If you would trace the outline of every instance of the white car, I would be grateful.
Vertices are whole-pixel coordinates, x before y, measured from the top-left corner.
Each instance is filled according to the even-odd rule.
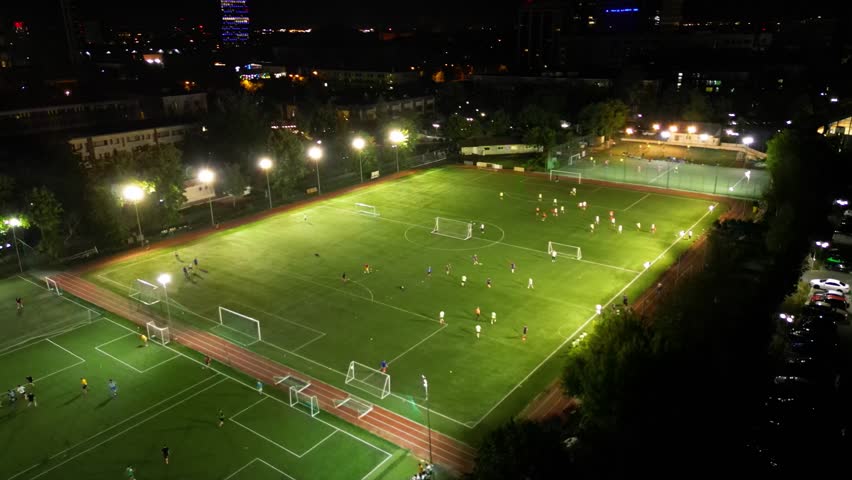
[[[835,279],[814,279],[810,281],[811,287],[823,290],[837,290],[847,294],[850,290],[850,286],[845,283]]]

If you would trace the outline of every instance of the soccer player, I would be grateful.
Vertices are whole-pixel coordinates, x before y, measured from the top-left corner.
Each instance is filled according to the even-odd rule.
[[[32,376],[26,376],[25,379],[26,379],[29,386],[34,386],[34,381]]]
[[[688,239],[691,240],[692,240],[693,233],[692,230],[689,230],[687,236],[688,234]]]
[[[541,201],[542,201],[543,196],[540,192],[538,195],[538,200]]]
[[[492,281],[490,277],[488,277],[486,281],[486,285],[489,290],[492,286]]]
[[[540,208],[538,207],[536,207],[536,215],[537,217],[540,216]]]
[[[477,306],[474,312],[476,316],[476,320],[478,321],[480,319],[481,311],[479,306]]]
[[[656,232],[656,228],[655,224],[651,224],[650,230],[652,234],[655,234]]]
[[[528,280],[528,284],[527,288],[530,289],[534,289],[534,282],[532,278],[530,277]]]
[[[639,222],[636,223],[637,230],[640,230],[641,232],[641,223]]]
[[[491,325],[495,324],[497,320],[496,312],[492,312],[491,317]]]
[[[475,326],[476,336],[478,340],[480,337],[481,329],[481,325],[478,325],[478,324]]]
[[[472,256],[473,264],[476,265],[480,265],[480,264],[477,253]]]
[[[447,275],[450,275],[452,267],[452,265],[448,263],[445,267],[445,271]]]
[[[542,212],[542,222],[544,222],[545,221],[547,217],[547,213],[546,212]]]
[[[303,220],[304,222],[308,222],[308,216],[305,214],[303,214]]]
[[[26,396],[26,389],[22,385],[18,385],[17,390],[16,388],[17,393],[20,397],[25,398]]]
[[[135,474],[134,470],[132,466],[127,466],[125,472],[127,480],[136,480],[135,478]]]
[[[17,399],[17,397],[14,389],[10,389],[7,394],[9,398],[10,404],[15,403]]]
[[[209,369],[211,364],[211,358],[209,355],[205,355],[204,360],[204,366],[201,368],[205,369]]]
[[[503,198],[504,194],[505,193],[501,192],[500,191],[499,196],[502,201]]]
[[[87,379],[83,377],[82,379],[81,377],[81,385],[82,393],[83,395],[87,395],[88,391],[88,384]]]
[[[16,308],[18,311],[23,310],[24,306],[23,307],[23,302],[21,297],[16,297]]]
[[[525,325],[523,326],[522,335],[522,342],[525,342],[527,337],[528,329],[529,328]]]
[[[595,224],[598,225],[600,224],[600,218],[597,214],[595,217]]]
[[[511,273],[515,273],[515,271],[516,267],[514,262],[512,262],[511,261],[510,266]]]
[[[554,217],[558,217],[559,211],[557,207],[554,207],[552,210],[553,215]]]
[[[439,323],[442,325],[446,324],[445,323],[445,313],[443,310],[439,312]]]
[[[139,337],[142,344],[142,346],[147,347],[148,345],[148,337],[144,334],[140,334],[140,337]]]
[[[169,458],[170,450],[168,446],[164,445],[161,449],[162,455],[164,459],[164,464],[169,464]]]
[[[614,218],[614,212],[615,211],[611,210],[609,211],[609,215],[611,219]]]
[[[561,205],[560,207],[560,211],[563,215],[565,213],[565,209],[564,205]]]
[[[193,264],[196,268],[198,265],[198,260],[196,256],[193,261]]]
[[[623,226],[622,225],[618,225],[618,233],[621,234],[623,230]]]
[[[188,268],[185,266],[183,266],[182,269],[184,275],[186,279],[190,279],[190,274],[189,276]]]
[[[259,394],[259,395],[263,395],[263,384],[259,378],[256,382],[256,388]]]
[[[386,360],[382,360],[380,364],[380,370],[382,373],[386,373],[387,372],[388,364]]]
[[[594,233],[595,225],[593,222],[591,225],[590,223],[590,233]]]
[[[110,391],[113,398],[117,397],[117,385],[115,381],[113,379],[109,379],[108,383],[108,387]]]
[[[582,207],[583,211],[586,211],[588,205],[586,201],[585,201],[583,202],[582,203]]]
[[[427,277],[431,277],[432,273],[432,269],[431,265],[427,267],[426,275]]]
[[[345,272],[343,272],[342,275],[342,282],[345,283],[348,281],[347,276]]]
[[[365,263],[364,266],[364,274],[369,274],[370,272],[370,268],[369,264]]]
[[[623,295],[622,300],[623,305],[626,307],[628,306],[628,297],[625,295]]]
[[[484,234],[485,232],[485,227],[484,223],[481,223],[480,226],[480,230],[481,234]]]
[[[558,253],[556,250],[551,250],[551,257],[552,263],[555,263]]]
[[[571,193],[572,196],[576,196],[577,192],[576,188],[572,186]]]
[[[611,224],[614,228],[616,225],[616,221],[615,217],[610,217]]]
[[[218,427],[221,428],[224,424],[225,420],[225,416],[223,410],[221,409],[219,409],[218,414],[218,421],[219,419]]]
[[[461,286],[465,286],[467,279],[466,275],[462,275],[461,280]]]
[[[555,207],[558,203],[556,198],[554,198],[553,200],[553,204]]]

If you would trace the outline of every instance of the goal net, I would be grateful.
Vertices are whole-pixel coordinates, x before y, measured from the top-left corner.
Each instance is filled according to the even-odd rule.
[[[578,259],[578,260],[582,259],[581,248],[577,246],[575,246],[553,242],[548,242],[548,247],[547,251],[550,256],[555,251],[558,256],[562,256],[564,257]]]
[[[356,203],[355,205],[358,213],[371,216],[379,216],[375,206],[362,203]]]
[[[550,170],[549,175],[550,181],[556,181],[567,180],[572,181],[576,180],[578,184],[582,183],[582,172],[573,172],[558,170]]]
[[[434,227],[431,233],[458,239],[465,240],[472,238],[472,223],[458,220],[449,219],[441,217],[436,217]]]
[[[170,332],[168,327],[158,327],[154,321],[146,323],[147,332],[147,336],[149,340],[160,344],[164,346],[170,343]]]
[[[386,398],[390,393],[390,376],[376,369],[367,366],[356,361],[352,361],[349,366],[345,381],[346,384],[354,386],[377,396],[382,399]]]
[[[45,283],[48,290],[58,295],[62,295],[62,292],[57,282],[53,279],[49,277],[44,277]]]
[[[249,344],[255,343],[262,340],[260,325],[259,321],[253,318],[220,306],[219,309],[219,320],[221,326],[243,335],[251,340]]]
[[[318,400],[317,396],[308,394],[303,392],[303,389],[300,389],[292,385],[289,389],[289,403],[291,407],[299,406],[308,409],[310,412],[311,416],[315,416],[320,412]]]
[[[129,296],[143,304],[148,305],[154,305],[160,302],[160,295],[159,288],[155,285],[141,279],[137,279],[131,286]]]

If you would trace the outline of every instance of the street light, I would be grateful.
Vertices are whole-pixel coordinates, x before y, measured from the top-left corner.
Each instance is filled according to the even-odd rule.
[[[742,143],[747,146],[750,146],[753,142],[754,144],[754,138],[750,136],[748,136],[743,138]]]
[[[671,125],[668,130],[672,133],[676,133],[678,131],[678,127],[675,125]]]
[[[207,168],[204,168],[199,171],[198,177],[199,181],[206,184],[209,188],[215,179],[215,175],[213,171]],[[215,227],[215,221],[213,213],[212,203],[213,195],[209,196],[209,204],[211,220],[211,225]]]
[[[363,182],[362,154],[362,152],[366,145],[366,141],[360,137],[355,137],[352,142],[352,147],[358,152],[359,166],[360,180],[362,184]]]
[[[627,128],[626,127],[625,132],[627,135],[632,135],[634,132],[633,128]]]
[[[309,148],[308,153],[309,158],[315,162],[317,178],[317,190],[318,194],[321,194],[321,186],[319,172],[319,161],[323,155],[323,151],[321,147],[317,146],[313,146]]]
[[[12,217],[4,222],[10,226],[13,234],[13,240],[14,244],[20,272],[23,273],[22,263],[17,243],[18,243],[16,235],[16,227],[20,227],[22,223],[19,218]]]
[[[428,381],[425,375],[421,374],[422,382],[423,387],[425,392],[425,399],[427,411],[427,427],[428,431],[429,451],[429,464],[432,465],[433,464],[432,451],[431,427],[430,416],[429,398],[428,391]]]
[[[688,126],[687,128],[687,132],[690,134],[692,134],[696,133],[697,130],[695,126]]]
[[[670,138],[671,134],[669,131],[664,131],[660,134],[663,139],[667,139]]]
[[[398,145],[406,141],[406,136],[400,129],[395,129],[390,132],[389,137],[390,141],[393,143],[393,147],[396,151],[396,160],[397,172],[401,171],[400,170],[399,165]]]
[[[167,284],[171,282],[171,275],[166,273],[158,275],[157,282],[163,285],[166,303],[168,319],[171,325],[171,319],[169,302],[167,290]]]
[[[144,196],[144,191],[137,185],[130,184],[123,188],[123,197],[127,200],[133,202],[137,221],[139,239],[144,245],[144,237],[142,232],[140,219],[138,209],[138,203]]]
[[[660,124],[656,123],[655,122],[652,126],[652,129],[655,131],[659,131],[660,129]]]
[[[273,164],[271,160],[267,157],[265,157],[260,159],[259,163],[259,167],[264,171],[266,177],[267,187],[267,192],[269,203],[269,208],[272,209],[271,190],[269,180],[268,172],[271,168]]]

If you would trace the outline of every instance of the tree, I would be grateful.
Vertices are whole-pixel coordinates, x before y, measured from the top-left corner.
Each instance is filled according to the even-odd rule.
[[[504,110],[500,109],[491,114],[487,124],[486,130],[489,136],[503,136],[508,134],[511,120],[508,114]]]
[[[261,97],[245,93],[223,93],[213,103],[205,122],[207,129],[206,135],[202,134],[201,140],[205,143],[206,151],[221,160],[228,162],[241,161],[246,165],[262,153],[270,123],[268,116],[262,107]]]
[[[338,131],[338,117],[337,112],[334,106],[330,104],[323,104],[314,109],[310,117],[307,130],[312,137],[321,138],[327,138],[335,136]]]
[[[268,136],[266,150],[273,159],[274,164],[270,174],[270,187],[286,199],[292,196],[298,184],[309,171],[306,161],[305,149],[299,137],[287,130],[273,130]]]
[[[535,104],[529,104],[520,113],[518,117],[518,122],[522,131],[526,132],[536,127],[545,128],[555,128],[559,123],[559,118],[551,112],[546,110]]]
[[[447,136],[452,142],[457,143],[465,139],[473,138],[482,134],[482,127],[476,119],[470,120],[457,114],[454,114],[449,117],[446,123],[445,130]]]
[[[9,201],[14,197],[15,191],[15,180],[11,177],[0,174],[0,213],[5,213],[7,208],[9,207]]]
[[[242,197],[245,191],[246,187],[250,185],[250,180],[239,163],[227,163],[223,168],[221,179],[220,181],[223,193],[231,196],[232,200],[232,206],[236,206],[236,199]]]
[[[627,106],[619,100],[610,100],[603,102],[595,103],[588,105],[582,109],[579,115],[582,126],[588,132],[594,135],[605,137],[606,140],[610,139],[619,131],[624,128],[627,118],[629,112]]]
[[[133,153],[140,172],[139,180],[147,180],[153,183],[166,224],[176,223],[180,218],[179,209],[186,201],[184,190],[185,173],[182,162],[180,150],[171,144],[144,147]]]
[[[59,254],[60,243],[59,238],[59,232],[62,220],[63,207],[52,192],[45,187],[34,187],[26,196],[26,202],[28,206],[28,214],[32,224],[38,228],[41,234],[41,241],[39,246],[50,254],[55,256]]]
[[[542,147],[542,154],[539,158],[546,161],[547,158],[550,158],[551,152],[556,143],[556,139],[557,135],[554,129],[547,127],[542,127],[536,126],[525,132],[523,139],[524,143],[532,145],[536,145]]]
[[[487,435],[479,449],[474,471],[467,477],[471,480],[499,480],[506,479],[547,480],[555,478],[568,478],[570,463],[561,433],[558,428],[529,421],[511,421]]]
[[[710,120],[713,115],[713,109],[705,94],[697,90],[694,90],[689,92],[687,103],[682,112],[682,118],[687,121],[702,122]]]

